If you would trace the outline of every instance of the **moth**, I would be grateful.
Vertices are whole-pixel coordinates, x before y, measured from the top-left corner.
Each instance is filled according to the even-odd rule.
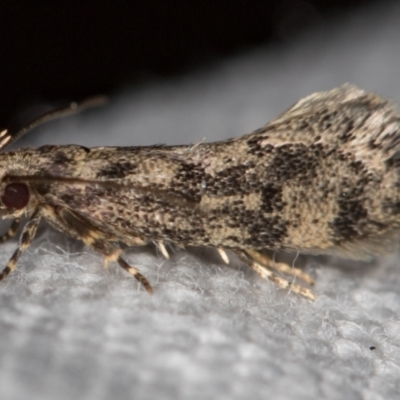
[[[288,282],[281,273],[300,279],[312,286],[313,279],[301,270],[282,263],[275,263],[262,250],[302,252],[309,254],[331,254],[346,258],[362,259],[394,250],[398,242],[400,226],[400,117],[391,103],[348,84],[329,91],[316,93],[303,98],[278,117],[250,134],[218,142],[176,146],[118,147],[101,147],[87,148],[79,145],[45,146],[0,153],[0,214],[2,218],[13,219],[10,229],[2,238],[3,242],[15,235],[23,217],[27,218],[17,249],[0,275],[1,280],[14,270],[21,253],[31,244],[41,219],[57,230],[83,243],[103,256],[106,263],[115,261],[142,284],[148,292],[152,291],[150,284],[137,268],[128,264],[121,255],[126,247],[155,243],[165,257],[169,256],[166,245],[211,247],[217,250],[225,262],[230,262],[226,250],[230,250],[262,277],[311,299],[315,297],[309,288]],[[0,148],[3,149],[23,134],[49,119],[83,109],[90,104],[74,105],[45,114],[15,134],[5,129],[0,135]]]

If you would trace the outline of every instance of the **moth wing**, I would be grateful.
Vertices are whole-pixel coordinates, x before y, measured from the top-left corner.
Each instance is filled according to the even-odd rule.
[[[397,230],[389,232],[382,236],[378,237],[373,237],[355,240],[342,243],[326,249],[317,249],[319,248],[311,249],[295,249],[299,252],[314,255],[329,255],[339,257],[344,259],[369,261],[376,256],[383,256],[395,252],[399,247],[400,232]]]
[[[88,231],[94,231],[103,233],[103,238],[114,241],[117,241],[121,239],[120,234],[115,230],[113,225],[93,216],[90,212],[86,212],[85,206],[80,207],[76,207],[72,196],[71,196],[69,201],[53,194],[49,193],[45,195],[43,200],[47,207],[50,206],[53,211],[44,215],[44,219],[52,226],[56,229],[76,239],[82,239]],[[71,218],[66,219],[64,215],[70,215]]]
[[[341,251],[346,251],[346,254],[354,254],[354,256],[349,258],[357,259],[370,258],[374,256],[380,256],[395,252],[399,247],[399,243],[400,233],[397,229],[396,231],[389,232],[382,236],[378,238],[370,238],[349,243],[341,247]]]
[[[309,95],[301,99],[277,117],[270,123],[278,123],[288,119],[303,116],[307,114],[314,114],[322,108],[335,108],[339,105],[347,102],[356,100],[365,95],[372,95],[352,84],[346,83],[341,86],[328,91],[318,92]]]

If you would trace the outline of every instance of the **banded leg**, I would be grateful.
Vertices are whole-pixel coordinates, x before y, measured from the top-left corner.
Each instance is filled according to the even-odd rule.
[[[236,250],[235,252],[239,258],[245,262],[247,266],[256,272],[264,279],[268,279],[282,289],[288,289],[293,292],[301,295],[311,300],[315,300],[315,297],[311,290],[290,282],[287,280],[278,276],[271,272],[268,268],[261,264],[256,260],[251,257],[246,251]]]
[[[128,264],[120,255],[122,253],[122,249],[113,246],[108,242],[104,240],[97,238],[89,244],[85,243],[94,250],[101,254],[104,258],[104,266],[106,270],[110,261],[115,261],[127,272],[140,282],[148,293],[152,294],[153,290],[150,284],[146,278],[142,275],[138,269]]]
[[[105,269],[110,261],[117,261],[119,265],[139,281],[149,293],[153,292],[150,284],[147,280],[136,268],[129,265],[125,260],[120,257],[122,250],[115,242],[110,234],[98,227],[94,226],[91,221],[81,216],[66,208],[60,208],[56,210],[43,210],[46,214],[47,219],[57,225],[58,229],[72,237],[81,240],[87,246],[101,254],[104,258]],[[140,244],[142,240],[138,238]]]
[[[29,221],[25,226],[23,230],[21,235],[20,240],[18,247],[8,262],[6,266],[0,274],[0,281],[7,277],[9,273],[15,270],[17,262],[22,252],[28,248],[33,240],[36,234],[37,229],[40,221],[40,216],[37,210],[32,216]]]
[[[15,236],[17,232],[21,222],[21,219],[19,218],[15,218],[7,231],[7,232],[0,236],[0,243],[3,243],[7,241]]]
[[[130,274],[141,283],[148,293],[152,294],[153,290],[150,284],[146,278],[140,273],[138,269],[134,267],[129,265],[120,255],[117,260],[118,264],[126,271]]]
[[[301,269],[290,266],[288,264],[280,262],[276,262],[267,255],[257,251],[253,250],[244,250],[252,259],[256,261],[260,264],[267,268],[272,268],[282,273],[298,278],[311,285],[314,285],[315,283],[314,279],[308,274],[301,270]]]
[[[115,261],[127,272],[140,282],[148,293],[153,293],[153,289],[147,279],[140,273],[138,269],[128,264],[119,254],[123,251],[119,248],[113,246],[104,240],[97,239],[90,244],[91,248],[96,251],[103,255],[104,259],[104,265],[107,266],[109,261]]]

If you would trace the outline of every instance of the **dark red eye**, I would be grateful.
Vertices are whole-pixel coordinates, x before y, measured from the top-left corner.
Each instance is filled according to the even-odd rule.
[[[14,209],[19,210],[23,208],[28,204],[30,195],[29,196],[29,191],[27,185],[20,183],[11,183],[6,186],[3,194],[1,198],[2,203],[9,209]]]

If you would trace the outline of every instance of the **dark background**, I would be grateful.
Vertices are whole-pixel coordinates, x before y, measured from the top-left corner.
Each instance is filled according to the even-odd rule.
[[[224,58],[269,42],[279,46],[284,46],[312,27],[343,17],[348,12],[373,1],[347,0],[293,0],[271,1],[226,0],[196,1],[183,0],[97,1],[11,1],[3,0],[0,7],[0,127],[6,127],[18,113],[38,102],[52,102],[62,100],[77,100],[97,94],[112,94],[129,85],[142,85],[149,81],[187,72],[192,69],[203,68]]]

